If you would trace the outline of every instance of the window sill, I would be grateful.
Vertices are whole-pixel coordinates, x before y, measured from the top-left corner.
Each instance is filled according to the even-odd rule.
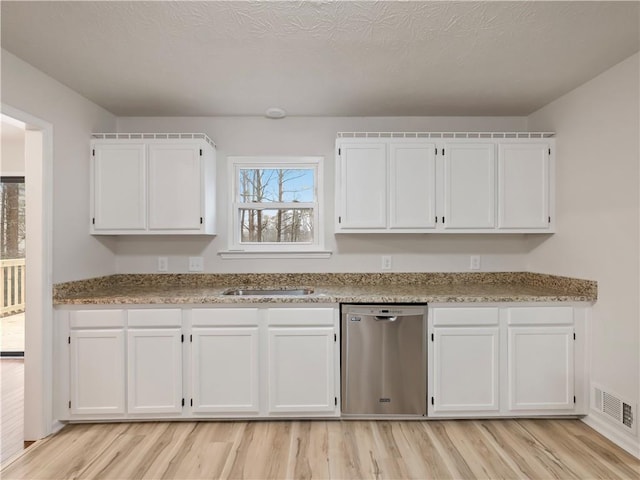
[[[217,254],[223,259],[327,259],[332,255],[332,251],[321,250],[313,251],[250,251],[231,250],[227,251],[221,251]]]

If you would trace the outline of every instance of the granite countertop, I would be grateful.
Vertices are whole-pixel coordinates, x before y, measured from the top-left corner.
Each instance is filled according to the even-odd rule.
[[[156,304],[320,303],[433,303],[456,302],[594,302],[597,298],[597,283],[593,281],[526,272],[493,272],[489,273],[403,273],[281,274],[120,274],[54,285],[54,305]],[[228,289],[241,287],[245,289],[299,287],[314,289],[312,294],[300,296],[272,295],[235,296],[222,294]]]

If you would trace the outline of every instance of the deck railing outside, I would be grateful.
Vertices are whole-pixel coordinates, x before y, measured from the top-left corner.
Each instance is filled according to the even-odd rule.
[[[24,312],[25,302],[25,258],[17,259],[0,259],[0,317],[12,314]]]

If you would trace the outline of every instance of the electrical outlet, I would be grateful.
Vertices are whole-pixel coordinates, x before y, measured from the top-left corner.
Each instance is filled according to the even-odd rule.
[[[168,270],[168,257],[157,257],[157,271],[160,272],[167,272]]]
[[[188,271],[193,272],[202,272],[204,269],[204,264],[203,257],[189,257],[188,267]]]
[[[381,259],[381,266],[382,270],[391,270],[392,266],[392,257],[390,256],[382,256]]]
[[[481,257],[477,255],[473,255],[471,256],[470,257],[470,267],[468,267],[472,270],[480,270],[481,266]]]

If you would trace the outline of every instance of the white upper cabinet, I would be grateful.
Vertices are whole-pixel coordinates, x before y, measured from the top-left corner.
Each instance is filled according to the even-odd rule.
[[[442,223],[445,229],[492,229],[495,225],[495,146],[490,143],[447,143],[444,147],[444,210]]]
[[[554,180],[553,133],[341,133],[336,141],[336,233],[549,233],[554,231]]]
[[[549,229],[552,220],[549,212],[550,190],[550,166],[551,148],[548,143],[511,143],[499,145],[498,156],[498,229]]]
[[[199,230],[201,221],[202,181],[200,154],[201,148],[197,145],[153,145],[149,146],[149,229],[154,230]],[[207,188],[216,187],[212,185]]]
[[[356,139],[338,144],[337,193],[337,232],[371,233],[376,232],[414,232],[427,231],[435,227],[435,185],[436,177],[435,144],[415,141],[398,141],[387,139],[378,139],[374,142],[367,139]]]
[[[93,169],[93,205],[92,230],[96,233],[113,230],[126,230],[137,233],[146,230],[146,152],[145,145],[141,143],[132,144],[95,144],[92,149]]]
[[[389,171],[390,229],[399,229],[435,228],[436,178],[435,144],[425,143],[390,143],[389,148]]]
[[[91,144],[92,177],[91,214],[91,234],[134,234],[215,234],[215,151],[213,142],[204,134],[95,134]]]
[[[386,144],[379,142],[374,143],[346,143],[341,145],[339,149],[339,188],[340,196],[339,201],[338,229],[386,229],[387,213],[387,173]]]

